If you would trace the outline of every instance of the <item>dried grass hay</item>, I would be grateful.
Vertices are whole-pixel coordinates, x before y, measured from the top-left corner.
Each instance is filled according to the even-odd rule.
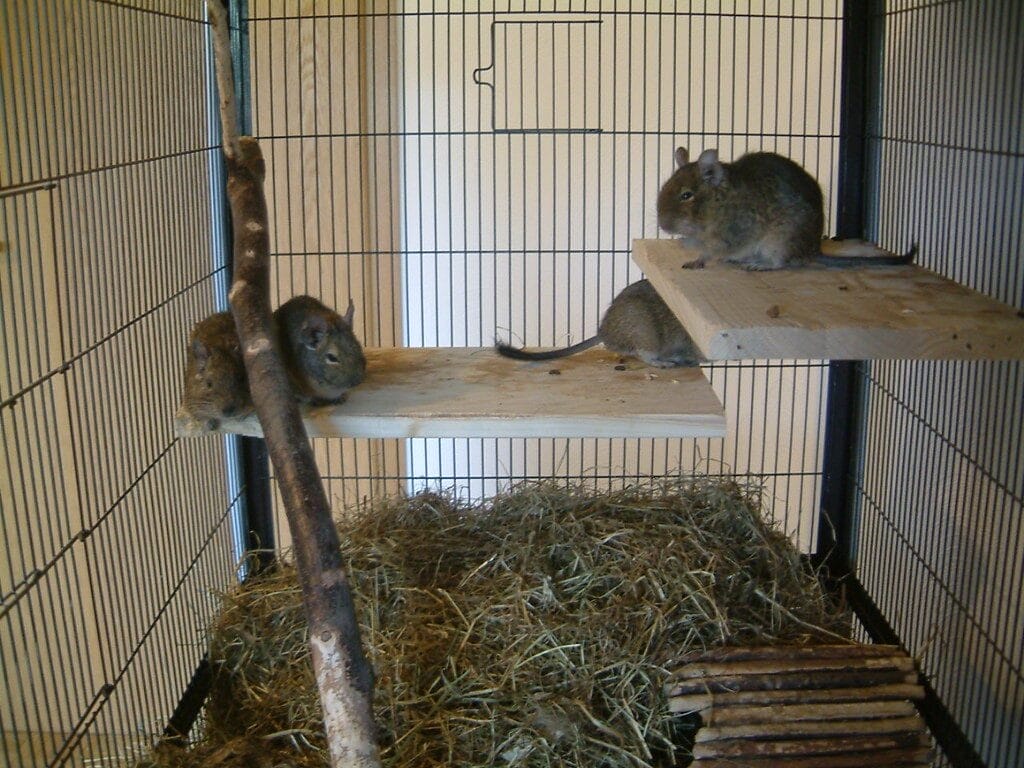
[[[728,481],[685,480],[600,493],[552,482],[523,484],[480,505],[434,493],[372,503],[340,528],[361,618],[363,640],[377,673],[376,708],[385,765],[395,768],[432,765],[599,768],[686,765],[685,749],[680,749],[679,720],[667,711],[661,683],[681,655],[713,646],[820,642],[848,636],[848,619],[828,602],[787,538],[761,520],[761,488]],[[201,742],[189,751],[162,744],[146,768],[325,766],[319,707],[308,655],[305,622],[294,572],[286,567],[230,593],[212,631],[210,652],[216,671]]]

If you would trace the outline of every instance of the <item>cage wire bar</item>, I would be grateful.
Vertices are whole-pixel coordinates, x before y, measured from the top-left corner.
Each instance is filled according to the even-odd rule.
[[[0,4],[0,316],[3,338],[0,384],[0,523],[3,527],[0,576],[0,763],[11,766],[117,764],[141,755],[161,731],[203,654],[206,624],[218,606],[217,594],[236,580],[235,520],[241,510],[230,457],[220,439],[181,441],[173,436],[171,419],[180,393],[185,340],[193,322],[216,309],[223,292],[224,252],[216,189],[219,160],[206,66],[207,32],[201,3],[63,2],[59,0],[12,0]]]

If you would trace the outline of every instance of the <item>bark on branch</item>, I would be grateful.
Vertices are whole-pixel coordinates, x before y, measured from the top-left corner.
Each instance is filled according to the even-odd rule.
[[[243,352],[251,394],[262,427],[287,514],[308,623],[313,663],[324,713],[326,734],[333,768],[374,768],[380,765],[372,713],[372,671],[363,653],[351,593],[328,503],[296,400],[292,397],[271,324],[269,289],[269,241],[267,207],[263,188],[264,164],[258,143],[250,137],[238,137],[227,13],[221,0],[207,0],[212,25],[224,146],[228,171],[227,191],[234,230],[234,280],[229,297]]]

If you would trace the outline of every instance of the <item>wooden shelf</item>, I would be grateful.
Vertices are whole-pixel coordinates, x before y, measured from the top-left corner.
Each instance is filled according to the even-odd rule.
[[[674,240],[635,240],[632,252],[635,260],[709,360],[750,359],[1024,359],[1024,320],[1013,308],[919,267],[828,268],[817,267],[753,273],[730,265],[716,265],[701,269],[681,269],[681,265],[696,256]]]
[[[725,437],[726,424],[723,407],[699,368],[652,369],[630,359],[620,371],[619,356],[598,348],[561,360],[532,364],[501,358],[490,348],[383,348],[367,350],[368,378],[340,406],[312,409],[304,418],[310,437],[370,437],[374,438],[455,437]],[[256,416],[224,425],[222,431],[255,436],[262,435]]]

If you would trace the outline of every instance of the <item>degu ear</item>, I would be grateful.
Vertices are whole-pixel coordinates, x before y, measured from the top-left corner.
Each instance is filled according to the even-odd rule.
[[[350,297],[347,309],[343,319],[347,325],[351,328],[353,324],[354,316],[354,304],[352,298]]]
[[[677,147],[675,151],[674,156],[677,167],[681,167],[689,162],[689,156],[688,149],[683,147]]]
[[[319,347],[327,333],[328,329],[326,319],[318,315],[314,315],[304,321],[300,329],[300,342],[309,349],[316,349]]]
[[[210,352],[205,343],[198,339],[196,339],[191,342],[190,348],[191,354],[196,363],[198,371],[203,373],[209,360]]]
[[[718,186],[725,180],[725,170],[723,166],[719,161],[716,149],[707,149],[702,152],[697,161],[698,168],[704,181],[713,186]]]

